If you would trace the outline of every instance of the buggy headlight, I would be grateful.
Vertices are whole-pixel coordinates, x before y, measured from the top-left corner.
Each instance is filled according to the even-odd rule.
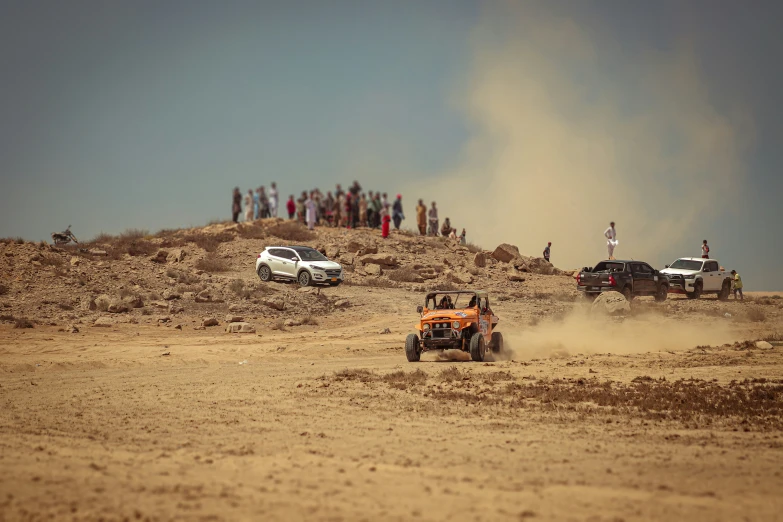
[[[460,325],[461,326],[459,321],[453,321],[452,324],[452,328],[455,329],[460,329]]]
[[[424,324],[423,326],[423,330],[425,331],[429,331],[430,329],[430,324]]]

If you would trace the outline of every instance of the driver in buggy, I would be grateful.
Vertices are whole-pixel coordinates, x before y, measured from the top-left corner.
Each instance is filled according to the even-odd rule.
[[[453,308],[453,304],[450,296],[447,295],[443,297],[438,305],[438,309],[451,309]]]

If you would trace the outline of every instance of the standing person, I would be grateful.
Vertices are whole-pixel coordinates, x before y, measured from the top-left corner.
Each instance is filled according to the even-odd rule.
[[[390,223],[391,219],[389,213],[389,205],[387,204],[381,209],[382,231],[382,238],[387,239],[389,235]]]
[[[332,215],[333,217],[333,227],[341,227],[341,211],[342,205],[341,196],[337,195],[336,196],[333,201]]]
[[[232,197],[232,219],[234,223],[238,222],[239,215],[241,214],[241,206],[242,198],[241,193],[238,187],[235,187]]]
[[[449,217],[446,217],[443,224],[441,228],[441,235],[445,237],[449,236],[452,230],[450,219]]]
[[[309,196],[305,201],[306,217],[307,225],[309,230],[314,230],[316,219],[316,204],[314,199],[315,195],[312,191]]]
[[[429,225],[430,229],[429,232],[431,236],[438,236],[438,227],[439,223],[438,212],[436,205],[436,202],[433,201],[430,209],[428,213]]]
[[[265,190],[263,186],[259,188],[261,192],[260,195],[261,217],[264,218],[268,218],[271,216],[270,209],[269,197]]]
[[[371,225],[372,228],[378,228],[381,223],[381,213],[383,207],[380,200],[380,193],[376,192],[373,201],[372,199],[373,217],[373,222]]]
[[[345,195],[344,212],[344,216],[345,224],[346,228],[350,229],[352,224],[353,216],[352,196],[350,192],[346,192]]]
[[[467,229],[463,228],[459,238],[459,244],[463,246],[465,246],[467,245],[466,236],[466,230]]]
[[[344,195],[344,192],[341,187],[341,184],[336,184],[335,192],[335,196],[338,200],[339,199]]]
[[[390,206],[388,200],[387,193],[383,193],[382,195],[381,202],[382,207],[388,207]]]
[[[402,206],[402,198],[401,194],[397,194],[396,200],[393,205],[393,218],[395,230],[399,230],[401,222],[405,218]]]
[[[254,201],[255,213],[256,219],[260,219],[261,217],[260,194],[261,196],[261,187],[258,187],[254,196]]]
[[[419,228],[419,235],[426,236],[427,234],[427,208],[425,204],[424,206],[424,201],[420,199],[417,207],[416,208],[416,224]]]
[[[610,222],[610,226],[605,230],[604,235],[607,241],[608,259],[612,260],[615,259],[613,254],[614,250],[618,243],[616,237],[615,222]]]
[[[359,199],[358,195],[351,193],[351,218],[352,216],[351,228],[355,229],[358,227],[359,219]]]
[[[551,242],[548,242],[548,243],[543,252],[543,256],[546,261],[550,263]]]
[[[709,256],[710,250],[707,240],[705,239],[704,238],[701,248],[702,252],[702,256],[700,256],[704,259],[709,259],[710,255]]]
[[[456,242],[457,242],[456,228],[451,228],[449,233],[448,237]]]
[[[367,227],[368,211],[368,206],[366,196],[363,192],[360,197],[359,206],[359,225],[363,227]]]
[[[279,195],[277,189],[276,182],[272,182],[270,188],[268,192],[268,198],[270,218],[271,217],[277,218],[278,213]]]
[[[740,276],[735,270],[731,270],[731,275],[732,273],[733,287],[734,299],[736,300],[739,293],[740,299],[744,301],[743,288],[743,284]]]
[[[333,217],[334,207],[334,203],[335,201],[331,191],[328,191],[325,200],[324,199],[325,215],[328,223],[331,227],[334,223]]]
[[[296,206],[293,195],[290,195],[288,200],[286,204],[286,209],[288,213],[289,219],[292,220],[294,219],[296,210]]]
[[[248,222],[253,221],[254,213],[254,197],[252,189],[248,189],[248,193],[245,197],[244,205],[245,203],[245,221]]]
[[[305,202],[307,198],[307,194],[304,190],[301,195],[297,200],[296,204],[297,214],[297,218],[300,223],[306,224],[305,206]]]
[[[374,210],[372,205],[373,201],[373,191],[368,191],[367,196],[367,226],[372,228],[375,216],[374,215]]]

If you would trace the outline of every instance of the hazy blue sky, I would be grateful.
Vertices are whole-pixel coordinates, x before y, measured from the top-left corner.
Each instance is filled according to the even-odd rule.
[[[470,169],[478,182],[503,180],[501,191],[524,191],[529,173],[491,178],[492,153],[474,159],[476,145],[489,139],[497,151],[520,135],[506,136],[508,123],[495,126],[505,106],[486,101],[503,86],[503,78],[527,77],[502,92],[513,100],[515,87],[550,89],[572,102],[536,116],[574,125],[564,150],[580,139],[579,131],[610,135],[633,121],[643,139],[655,141],[661,164],[671,169],[660,175],[654,170],[629,173],[622,190],[636,192],[633,205],[645,205],[644,224],[627,217],[628,209],[595,202],[590,218],[620,224],[618,255],[632,255],[632,248],[658,267],[679,255],[696,255],[701,238],[709,238],[715,254],[729,268],[738,268],[750,289],[783,290],[783,41],[778,22],[783,18],[781,2],[651,1],[492,2],[5,1],[0,3],[0,236],[22,236],[36,241],[71,223],[78,237],[89,238],[99,232],[117,233],[128,227],[154,229],[204,224],[210,219],[229,217],[231,188],[239,186],[244,190],[276,180],[285,195],[316,186],[330,188],[359,178],[366,187],[394,192],[404,186],[410,227],[414,218],[413,199],[438,199],[437,192],[449,187],[451,176]],[[591,264],[604,254],[599,237],[594,250],[568,249],[570,234],[599,236],[604,227],[582,230],[577,221],[547,228],[547,214],[514,208],[513,219],[498,219],[492,234],[473,224],[467,209],[493,206],[492,193],[477,201],[468,190],[440,202],[468,228],[471,239],[488,248],[505,232],[524,252],[538,254],[547,238],[555,238],[554,257],[560,267]],[[681,120],[670,134],[660,118],[647,127],[648,113],[662,106],[676,115],[676,105],[666,103],[666,88],[686,111],[699,100],[698,125]],[[553,186],[540,196],[554,215],[563,207],[578,208],[579,186]],[[530,21],[572,28],[561,34],[576,35],[591,55],[583,62],[572,40],[562,47],[556,32],[528,40],[521,37],[537,31]],[[671,239],[644,249],[640,241],[648,234],[654,235],[656,208],[670,223],[659,231]],[[619,172],[627,169],[630,138],[620,135],[613,147]],[[607,124],[584,126],[587,108],[612,115]],[[697,144],[701,129],[713,124],[722,138]],[[577,183],[601,183],[598,162]],[[644,76],[645,71],[679,78],[671,85]],[[688,152],[688,168],[677,175],[676,162]],[[697,214],[673,229],[678,212]],[[705,171],[729,165],[716,181]],[[536,86],[539,65],[548,75]],[[658,202],[634,201],[648,193]],[[612,178],[607,180],[607,200],[610,200]],[[529,45],[546,44],[532,53]]]

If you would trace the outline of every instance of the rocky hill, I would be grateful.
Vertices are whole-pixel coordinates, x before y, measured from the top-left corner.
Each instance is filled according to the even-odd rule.
[[[271,218],[250,224],[215,224],[201,228],[163,231],[154,235],[132,229],[119,236],[101,236],[86,244],[57,247],[46,244],[7,240],[0,244],[0,320],[23,326],[37,323],[71,328],[77,325],[111,325],[117,323],[155,323],[178,327],[193,326],[200,328],[216,322],[231,321],[247,314],[272,327],[307,322],[310,315],[322,317],[352,305],[352,300],[363,299],[354,287],[396,288],[419,293],[434,289],[483,288],[496,294],[498,301],[531,297],[536,289],[563,294],[567,302],[576,295],[570,271],[559,270],[543,259],[523,256],[515,246],[504,244],[490,251],[471,246],[460,246],[446,238],[421,237],[402,231],[383,241],[379,231],[318,228],[314,233],[295,223]],[[343,265],[347,276],[344,286],[328,289],[300,288],[294,283],[261,283],[254,271],[256,256],[266,245],[310,245]]]

